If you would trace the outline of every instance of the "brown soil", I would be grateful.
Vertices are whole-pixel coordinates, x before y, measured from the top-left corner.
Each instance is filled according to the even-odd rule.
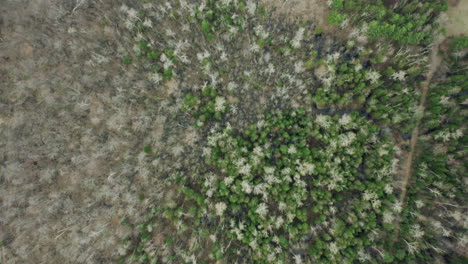
[[[261,0],[261,2],[275,9],[276,13],[285,15],[289,18],[296,18],[304,20],[311,20],[313,21],[324,30],[330,29],[330,25],[326,24],[326,19],[328,15],[329,8],[328,8],[326,0]]]
[[[445,23],[445,27],[447,36],[459,36],[464,35],[465,37],[468,33],[468,1],[451,1],[451,6],[447,13],[447,20]]]

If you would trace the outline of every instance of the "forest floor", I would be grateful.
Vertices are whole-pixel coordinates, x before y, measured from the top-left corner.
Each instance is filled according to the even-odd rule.
[[[327,26],[326,20],[328,13],[327,0],[262,0],[260,1],[274,8],[276,8],[276,12],[284,14],[292,18],[307,19],[314,18],[314,22],[321,26]]]

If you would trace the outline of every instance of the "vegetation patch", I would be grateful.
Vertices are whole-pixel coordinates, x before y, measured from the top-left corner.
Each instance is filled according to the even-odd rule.
[[[165,181],[167,188],[175,191],[175,195],[153,209],[146,222],[139,226],[139,235],[127,241],[130,259],[151,263],[162,262],[273,263],[374,263],[395,263],[429,259],[413,248],[414,236],[420,239],[419,224],[408,227],[414,220],[413,199],[401,201],[396,198],[399,167],[398,155],[403,151],[395,144],[397,137],[408,137],[422,117],[418,105],[420,98],[419,86],[425,80],[428,46],[437,27],[435,17],[447,7],[441,1],[419,4],[414,1],[395,6],[379,1],[335,1],[330,1],[329,23],[345,27],[351,23],[355,26],[347,42],[334,42],[308,22],[283,26],[280,21],[269,18],[269,11],[252,1],[206,1],[193,5],[180,1],[169,16],[167,5],[147,9],[132,18],[132,12],[126,11],[137,32],[136,56],[149,62],[150,79],[157,84],[174,78],[188,79],[192,87],[184,86],[180,95],[173,98],[181,111],[190,118],[190,124],[203,135],[202,145],[194,149],[198,156],[192,160],[194,167],[173,169]],[[153,226],[164,225],[168,235],[164,242],[154,244]],[[184,21],[180,32],[153,27],[153,20],[162,25],[175,24],[178,18]],[[176,39],[189,32],[189,27],[197,32],[190,41]],[[260,106],[256,96],[268,97],[269,107]],[[464,100],[460,89],[446,96]],[[454,45],[459,51],[464,44],[464,39],[456,39]],[[156,32],[167,35],[167,40],[153,39]],[[432,119],[427,121],[428,126],[438,127],[440,123]],[[422,16],[416,21],[407,12],[417,12]],[[444,111],[440,105],[429,110],[435,113]],[[458,74],[450,79],[462,80]]]
[[[435,22],[438,15],[442,12],[447,11],[448,6],[447,1],[442,0],[428,1],[423,2],[415,0],[410,1],[354,0],[345,1],[343,0],[332,0],[330,6],[332,10],[328,19],[329,23],[340,25],[344,27],[350,23],[359,25],[362,32],[368,36],[370,40],[374,40],[383,39],[393,41],[399,44],[408,45],[428,45],[432,42],[434,31],[438,30],[438,26]]]

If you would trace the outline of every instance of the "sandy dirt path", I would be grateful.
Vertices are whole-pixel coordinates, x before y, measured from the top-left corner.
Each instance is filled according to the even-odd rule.
[[[405,156],[402,167],[403,175],[401,189],[402,191],[399,197],[400,204],[404,206],[405,198],[406,198],[413,171],[413,162],[415,158],[415,154],[417,153],[417,144],[418,142],[421,124],[421,120],[424,115],[425,106],[427,97],[432,79],[437,71],[443,59],[439,54],[440,45],[449,37],[454,36],[466,35],[468,28],[462,26],[466,25],[468,20],[462,11],[468,9],[468,1],[460,1],[458,2],[453,2],[447,13],[448,18],[445,18],[444,25],[446,29],[446,36],[439,36],[432,45],[430,56],[430,62],[428,71],[426,75],[426,80],[421,85],[421,97],[418,107],[419,111],[418,112],[421,116],[412,132],[409,147],[410,145],[410,150]],[[398,240],[400,228],[400,222],[398,222],[394,238],[394,242]],[[457,27],[453,27],[456,23]]]
[[[442,61],[442,58],[438,54],[440,44],[443,42],[444,38],[442,37],[437,40],[433,45],[431,50],[429,70],[427,74],[426,79],[421,85],[421,95],[420,102],[418,108],[422,118],[425,109],[425,105],[431,81]],[[413,161],[415,154],[419,137],[419,131],[421,123],[421,119],[419,119],[416,126],[413,130],[411,135],[410,146],[410,150],[404,161],[403,166],[403,177],[402,192],[399,198],[400,203],[403,203],[405,199],[409,182],[410,181],[413,169],[412,167]]]

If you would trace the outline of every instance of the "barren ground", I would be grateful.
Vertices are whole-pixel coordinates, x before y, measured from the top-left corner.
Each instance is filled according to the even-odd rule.
[[[310,19],[312,16],[316,22],[320,25],[325,25],[326,20],[328,12],[327,1],[325,0],[262,0],[260,1],[276,9],[277,12],[287,14],[288,16],[301,18],[302,19]]]
[[[445,24],[446,31],[448,36],[453,36],[466,35],[468,30],[468,1],[458,0],[456,1],[451,1],[451,5],[452,4],[447,13],[447,20]]]

